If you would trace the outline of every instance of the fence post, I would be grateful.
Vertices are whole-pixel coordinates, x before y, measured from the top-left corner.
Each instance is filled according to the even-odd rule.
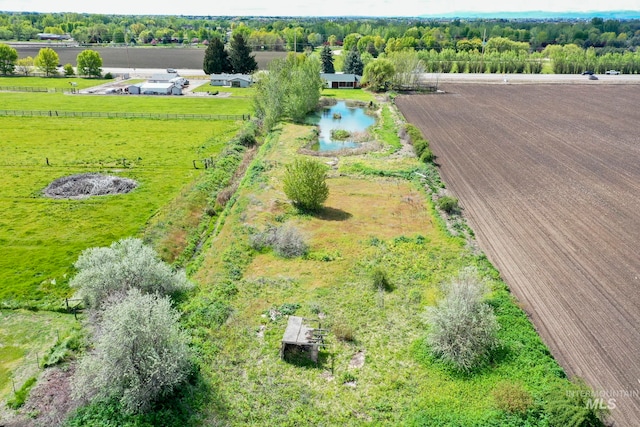
[[[48,157],[47,156],[46,161],[47,166],[50,166]]]
[[[196,165],[196,160],[191,161],[193,162],[193,165],[194,169],[198,169]]]

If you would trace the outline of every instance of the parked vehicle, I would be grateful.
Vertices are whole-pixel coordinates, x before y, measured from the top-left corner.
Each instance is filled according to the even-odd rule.
[[[598,80],[598,77],[597,76],[592,74],[593,75],[589,75],[589,80]]]
[[[609,70],[605,72],[605,74],[610,75],[619,75],[620,73],[619,71],[615,70]]]
[[[594,71],[590,70],[585,70],[587,71],[583,71],[582,74],[583,75],[594,75]]]

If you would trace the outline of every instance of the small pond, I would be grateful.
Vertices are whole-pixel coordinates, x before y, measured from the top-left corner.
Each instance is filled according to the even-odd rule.
[[[360,146],[361,144],[352,140],[333,140],[331,134],[331,130],[344,130],[351,133],[358,132],[365,132],[367,128],[375,123],[375,117],[366,114],[366,107],[355,107],[347,106],[346,101],[339,101],[334,105],[324,108],[320,111],[312,115],[307,119],[307,123],[319,126],[319,142],[310,148],[321,152],[338,150],[348,148],[354,148]]]

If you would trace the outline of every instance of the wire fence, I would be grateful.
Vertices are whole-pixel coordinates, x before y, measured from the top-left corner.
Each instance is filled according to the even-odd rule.
[[[171,114],[149,113],[111,112],[88,112],[84,111],[80,112],[68,111],[46,110],[0,110],[0,116],[37,117],[70,117],[93,118],[132,118],[155,119],[168,120],[177,119],[182,120],[186,119],[207,120],[251,120],[250,114],[232,115],[187,114]]]
[[[77,93],[79,89],[75,88],[57,88],[35,87],[31,87],[9,86],[0,86],[0,91],[13,92],[27,92],[50,93]]]

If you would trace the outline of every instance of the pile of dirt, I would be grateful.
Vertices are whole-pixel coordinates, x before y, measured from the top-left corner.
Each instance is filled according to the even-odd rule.
[[[44,195],[51,198],[69,198],[73,199],[104,195],[110,195],[127,193],[137,187],[137,182],[131,179],[97,173],[86,173],[68,176],[57,179],[44,189]]]

